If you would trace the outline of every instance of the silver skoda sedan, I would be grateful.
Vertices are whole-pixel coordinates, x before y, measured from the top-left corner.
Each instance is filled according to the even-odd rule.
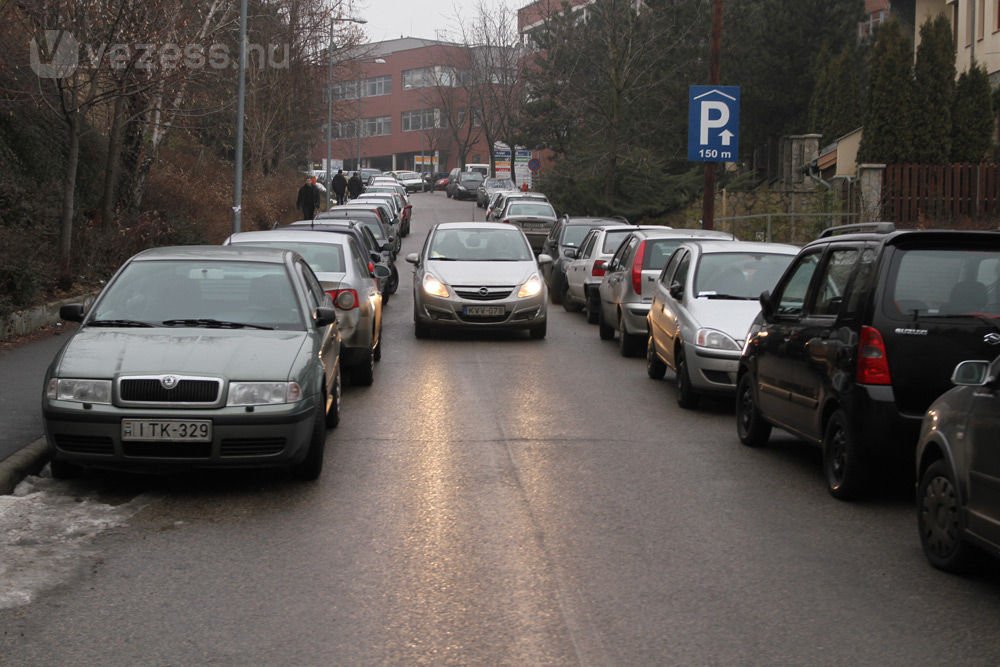
[[[508,223],[441,223],[431,229],[420,253],[410,253],[405,260],[414,265],[414,331],[417,338],[427,337],[434,329],[468,329],[527,330],[532,338],[540,339],[546,336],[547,313],[546,306],[547,291],[538,266],[553,260],[547,255],[535,256],[523,232]]]

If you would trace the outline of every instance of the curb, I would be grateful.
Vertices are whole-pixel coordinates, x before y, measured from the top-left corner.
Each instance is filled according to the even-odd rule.
[[[0,495],[10,495],[16,487],[26,476],[39,473],[48,461],[47,442],[46,437],[41,437],[0,462]]]

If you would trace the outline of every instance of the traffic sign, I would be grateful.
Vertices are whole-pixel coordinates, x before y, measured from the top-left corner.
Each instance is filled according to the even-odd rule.
[[[688,160],[699,162],[730,162],[738,160],[738,147],[740,87],[736,86],[689,86],[689,115]]]
[[[528,161],[528,167],[530,171],[534,172],[538,172],[541,168],[541,164],[540,160],[536,158],[532,158],[532,159]]]

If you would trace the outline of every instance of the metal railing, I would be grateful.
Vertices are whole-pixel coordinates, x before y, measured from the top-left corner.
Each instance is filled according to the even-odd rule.
[[[834,213],[769,213],[722,217],[715,218],[715,229],[732,233],[740,240],[751,241],[778,242],[802,245],[817,238],[823,230],[834,226],[859,222],[861,214],[855,213],[832,212]]]

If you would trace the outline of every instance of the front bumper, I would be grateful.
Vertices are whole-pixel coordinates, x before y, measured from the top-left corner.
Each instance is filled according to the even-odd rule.
[[[88,409],[79,403],[44,399],[43,404],[43,420],[50,454],[57,460],[88,467],[145,472],[167,472],[181,469],[275,467],[296,463],[304,457],[309,444],[318,397],[314,395],[292,404],[211,409],[124,408],[108,405],[94,405]],[[212,424],[212,440],[207,442],[122,441],[122,420],[127,418],[161,420],[210,420]]]
[[[726,394],[734,394],[736,389],[737,376],[741,351],[726,351],[699,347],[689,343],[685,343],[685,356],[692,385],[700,392]]]
[[[522,298],[510,297],[498,300],[478,301],[456,298],[443,298],[423,294],[418,289],[415,295],[415,316],[421,323],[437,328],[474,329],[531,329],[546,322],[547,312],[546,305],[547,291],[544,287],[539,294],[532,297]],[[493,306],[503,309],[503,314],[483,316],[467,314],[466,307]]]

